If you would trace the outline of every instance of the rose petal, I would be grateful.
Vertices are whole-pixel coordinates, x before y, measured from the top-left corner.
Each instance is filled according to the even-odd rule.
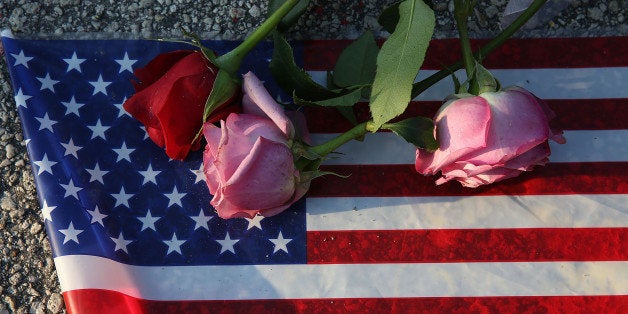
[[[423,174],[433,174],[443,167],[452,163],[461,157],[482,148],[486,145],[488,128],[491,118],[489,104],[483,99],[479,97],[471,97],[452,101],[446,104],[435,119],[436,130],[435,130],[440,146],[434,153],[429,153],[417,150],[415,167],[417,171]]]
[[[244,208],[261,210],[275,207],[279,204],[284,205],[294,194],[296,181],[294,165],[291,151],[286,145],[263,138],[258,138],[250,153],[241,163],[239,167],[223,186],[223,192],[234,205]]]
[[[503,167],[524,171],[532,170],[533,167],[537,165],[545,165],[549,160],[548,156],[550,155],[550,148],[547,142],[543,142],[545,143],[540,144],[526,152],[508,161]]]
[[[237,114],[228,116],[226,125],[234,132],[242,135],[248,138],[251,146],[252,146],[258,137],[264,137],[270,140],[283,143],[287,143],[288,138],[286,136],[270,119],[248,114]]]
[[[248,209],[236,206],[223,196],[221,190],[218,190],[212,199],[210,203],[216,209],[218,216],[224,219],[239,218],[252,218],[260,211]]]
[[[550,130],[550,135],[549,133],[548,138],[560,144],[565,144],[566,140],[563,135],[563,131],[552,124],[554,124],[552,120],[557,116],[552,109],[542,100],[530,93],[524,89],[516,86],[508,88],[511,89],[515,89],[520,91],[523,93],[527,93],[536,99],[539,105],[545,114],[549,122]]]
[[[311,139],[309,131],[307,127],[306,118],[302,112],[298,111],[287,111],[286,114],[292,123],[295,128],[295,138],[299,139],[307,144],[311,144]]]
[[[164,147],[165,145],[165,140],[163,134],[163,133],[160,129],[145,125],[145,130],[148,135],[155,144],[160,147]]]
[[[294,127],[284,112],[283,108],[276,102],[264,87],[262,82],[251,72],[249,72],[244,75],[243,88],[245,94],[252,100],[243,104],[245,113],[260,114],[260,110],[269,118],[290,138],[294,138]]]
[[[249,94],[244,94],[242,98],[242,102],[243,112],[247,114],[257,115],[258,116],[267,118],[267,115],[262,110],[251,98]]]
[[[231,114],[222,125],[221,129],[223,130],[222,141],[218,150],[215,164],[224,183],[228,181],[243,161],[251,152],[258,138],[262,137],[280,143],[286,143],[287,139],[271,120],[254,115],[244,114]]]
[[[210,151],[213,156],[216,156],[219,147],[221,142],[221,138],[223,137],[223,128],[217,127],[212,123],[206,122],[203,126],[203,134],[207,142],[206,148]],[[221,121],[221,125],[225,125],[223,121]]]
[[[443,171],[443,176],[436,181],[436,184],[439,185],[452,180],[455,180],[459,182],[465,187],[474,188],[483,185],[489,184],[519,175],[522,171],[501,167],[490,167],[483,169],[486,171],[479,171],[479,169],[473,169],[474,174],[470,174],[469,169],[465,170],[461,169],[454,169],[447,172]]]
[[[183,159],[192,147],[198,146],[198,142],[192,142],[202,125],[202,116],[205,102],[211,90],[215,76],[208,75],[209,68],[207,62],[200,53],[189,53],[175,63],[157,80],[150,85],[136,93],[124,103],[124,109],[146,126],[149,135],[154,142],[161,147],[165,146],[167,155],[174,159]]]
[[[202,119],[205,101],[209,95],[209,92],[197,92],[203,89],[211,89],[213,81],[204,76],[196,76],[182,78],[176,81],[172,86],[173,88],[166,98],[164,105],[161,110],[157,113],[164,135],[166,152],[172,159],[182,159],[186,157],[192,146],[197,146],[200,139],[195,137],[201,129],[203,124]]]
[[[436,180],[435,183],[436,185],[440,185],[450,181],[453,180],[458,180],[458,181],[467,179],[468,177],[466,172],[460,169],[454,169],[447,172],[443,172],[441,177]]]
[[[214,163],[220,146],[223,130],[210,123],[204,123],[203,132],[208,144],[206,146],[203,156],[203,169],[206,179],[206,183],[211,194],[215,194],[221,181],[220,175]]]
[[[496,166],[488,165],[476,165],[462,161],[459,161],[446,166],[441,169],[442,173],[442,177],[437,184],[441,184],[448,181],[452,180],[456,180],[462,182],[472,180],[470,179],[477,174],[493,169]]]
[[[505,92],[485,93],[481,94],[490,104],[492,119],[485,149],[477,151],[471,156],[465,156],[465,159],[475,164],[502,164],[537,145],[547,140],[549,132],[547,117],[533,95],[515,90]]]
[[[470,188],[476,188],[482,185],[490,184],[510,178],[515,177],[519,175],[521,171],[513,170],[512,169],[496,168],[496,170],[489,172],[477,175],[463,180],[459,180],[462,186]]]
[[[220,182],[220,175],[217,170],[214,164],[216,158],[210,154],[204,154],[203,163],[203,172],[205,176],[206,180],[205,180],[209,190],[211,194],[215,194],[219,188]]]
[[[221,128],[222,134],[219,145],[214,153],[216,157],[214,163],[213,163],[217,170],[220,178],[220,182],[226,182],[236,170],[241,162],[248,154],[252,146],[247,138],[231,130],[228,124],[223,120],[221,123]],[[229,115],[228,120],[233,116]]]
[[[305,195],[309,188],[311,181],[307,181],[298,184],[294,193],[291,199],[287,201],[285,205],[279,206],[274,208],[266,209],[260,212],[261,215],[267,217],[273,216],[282,212]],[[294,174],[297,176],[299,174]]]
[[[136,93],[146,88],[157,81],[160,78],[178,62],[185,57],[196,52],[192,50],[179,50],[160,54],[153,58],[145,67],[134,69],[134,75],[138,80],[137,82],[133,82]]]

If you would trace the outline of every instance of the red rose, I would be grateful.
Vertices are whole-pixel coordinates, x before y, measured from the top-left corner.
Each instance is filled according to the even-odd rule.
[[[206,101],[212,89],[218,70],[200,51],[180,50],[158,55],[143,68],[136,69],[134,73],[138,80],[134,85],[136,93],[124,103],[124,109],[144,125],[148,134],[154,143],[161,147],[165,147],[166,154],[173,159],[184,159],[190,150],[197,150],[200,146],[200,137],[196,137],[203,124],[202,118]],[[218,121],[237,109],[235,102],[237,95],[233,95],[226,103],[213,112],[206,122],[214,122]]]

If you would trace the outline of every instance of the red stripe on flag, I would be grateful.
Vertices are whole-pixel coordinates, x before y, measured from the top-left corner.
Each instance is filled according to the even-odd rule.
[[[513,39],[509,40],[483,60],[483,64],[488,68],[570,68],[593,67],[613,67],[628,66],[628,37],[572,38]],[[341,52],[351,42],[348,40],[315,40],[304,42],[304,66],[306,70],[323,71],[332,69]],[[459,42],[455,39],[440,39],[431,41],[422,69],[440,69],[457,61],[461,55]],[[475,49],[486,44],[489,40],[472,40],[472,45]]]
[[[523,229],[445,229],[423,230],[382,230],[332,231],[307,231],[307,251],[308,263],[319,264],[383,263],[436,263],[463,262],[576,261],[619,261],[628,259],[628,244],[625,240],[628,234],[628,228],[527,228]]]
[[[76,290],[63,293],[68,313],[126,313],[130,314],[147,313],[340,313],[352,312],[411,313],[446,313],[463,312],[498,313],[628,313],[628,296],[624,295],[610,296],[606,295],[594,296],[520,296],[498,297],[440,297],[394,298],[316,299],[281,300],[188,301],[158,301],[138,299],[115,291],[99,290]]]
[[[558,115],[552,126],[566,130],[605,130],[628,129],[628,98],[620,99],[586,99],[564,100],[545,100],[552,109]],[[315,107],[306,107],[306,116],[308,128],[311,133],[339,133],[347,131],[353,126],[333,108]],[[443,102],[437,101],[413,101],[405,113],[396,120],[417,116],[433,117]],[[361,103],[356,106],[355,112],[359,121],[365,121],[369,119],[369,111],[367,103]]]
[[[483,186],[476,188],[462,188],[458,182],[449,182],[439,186],[434,185],[435,177],[428,177],[418,174],[412,165],[323,165],[320,169],[350,176],[346,178],[328,175],[312,181],[308,197],[372,196],[383,197],[408,196],[446,196],[497,195],[531,195],[572,194],[628,194],[628,162],[587,162],[585,163],[552,163],[523,174],[518,177],[503,181],[499,184]]]
[[[622,98],[620,99],[589,99],[567,100],[545,100],[548,105],[553,109],[557,116],[553,122],[557,128],[561,128],[565,130],[605,130],[628,129],[628,110],[625,109],[628,107],[628,98]]]

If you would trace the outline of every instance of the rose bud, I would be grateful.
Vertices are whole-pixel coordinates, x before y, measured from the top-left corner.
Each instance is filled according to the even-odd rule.
[[[154,143],[160,147],[165,147],[166,154],[173,159],[183,159],[188,155],[189,151],[199,149],[201,136],[197,136],[203,125],[202,119],[205,105],[214,83],[218,69],[206,59],[200,51],[180,50],[158,55],[143,68],[136,69],[134,73],[139,82],[134,82],[135,94],[124,103],[124,109],[144,125],[149,136]],[[238,95],[233,95],[228,101],[212,113],[207,122],[216,122],[228,115],[232,111],[237,110],[236,100]]]
[[[244,77],[243,114],[231,113],[226,120],[221,120],[221,128],[209,123],[204,124],[203,132],[207,142],[204,154],[204,171],[210,192],[214,196],[211,202],[220,217],[224,218],[247,217],[251,218],[257,214],[271,216],[280,213],[304,195],[309,187],[309,180],[301,182],[300,173],[294,164],[291,144],[295,139],[295,126],[280,106],[265,89],[262,82],[253,74],[249,72]]]
[[[442,177],[437,180],[435,184],[442,184],[451,180],[457,180],[465,187],[476,187],[514,177],[525,171],[530,171],[536,165],[544,165],[549,161],[550,149],[548,143],[548,138],[560,143],[566,143],[561,131],[552,130],[548,122],[556,116],[544,102],[523,88],[511,87],[502,91],[483,93],[478,96],[448,100],[439,110],[434,119],[436,137],[440,145],[439,149],[432,153],[420,150],[416,151],[416,170],[423,175],[432,175],[441,170]]]

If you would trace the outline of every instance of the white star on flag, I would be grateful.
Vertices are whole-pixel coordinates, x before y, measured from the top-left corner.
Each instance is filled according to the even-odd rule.
[[[166,254],[167,255],[173,252],[178,252],[176,253],[182,254],[180,246],[187,241],[177,239],[176,234],[177,233],[173,233],[173,236],[171,240],[163,240],[164,243],[168,246],[168,250]]]
[[[77,146],[73,143],[73,139],[70,138],[69,142],[67,143],[59,143],[64,147],[65,151],[64,156],[71,155],[78,159],[78,151],[83,147]]]
[[[92,132],[91,140],[97,137],[101,137],[102,139],[106,141],[106,137],[105,132],[110,128],[107,126],[103,126],[101,123],[100,119],[98,119],[96,125],[92,126],[87,126]]]
[[[121,189],[119,193],[112,193],[111,195],[113,196],[116,201],[114,207],[116,207],[120,205],[124,205],[128,208],[129,207],[129,203],[128,202],[130,198],[134,196],[134,194],[127,194],[124,189],[124,187],[121,187]]]
[[[70,113],[74,113],[75,115],[80,117],[80,114],[78,110],[86,104],[78,103],[77,103],[74,96],[72,96],[70,101],[68,102],[62,102],[62,103],[66,108],[65,115],[69,115]]]
[[[25,108],[27,108],[26,100],[27,100],[33,97],[28,95],[23,94],[23,93],[20,87],[17,93],[14,97],[14,100],[18,108],[21,106]]]
[[[134,149],[130,148],[127,148],[126,144],[127,143],[123,142],[120,148],[112,150],[118,155],[117,158],[116,162],[118,162],[122,160],[126,160],[130,162],[131,162],[131,159],[130,154],[134,152]]]
[[[106,88],[113,82],[109,81],[103,81],[102,74],[100,74],[97,81],[91,81],[89,82],[94,88],[93,94],[91,95],[95,95],[99,93],[103,93],[104,95],[108,95],[107,94]]]
[[[48,205],[46,200],[44,200],[44,203],[42,209],[41,208],[44,219],[44,223],[46,219],[52,222],[53,220],[51,216],[52,211],[57,207],[55,206],[50,206]]]
[[[130,240],[127,240],[123,237],[122,232],[120,232],[118,237],[117,238],[111,237],[110,238],[115,244],[114,252],[115,251],[121,250],[128,254],[127,245],[134,241]]]
[[[206,179],[205,175],[203,171],[203,165],[201,162],[198,169],[190,169],[191,172],[196,176],[195,180],[195,184],[202,181],[205,181]]]
[[[100,212],[98,206],[95,206],[95,209],[91,211],[89,210],[87,210],[91,217],[90,223],[98,223],[102,226],[104,227],[104,223],[103,220],[108,217],[108,216]]]
[[[214,240],[216,241],[221,245],[221,249],[220,254],[224,253],[225,251],[229,251],[235,254],[235,252],[234,245],[240,240],[238,239],[231,239],[229,234],[228,232],[223,240]]]
[[[174,186],[173,191],[170,193],[164,194],[169,200],[168,206],[166,207],[169,207],[175,204],[181,206],[179,207],[183,207],[182,204],[181,199],[186,196],[186,193],[179,193],[176,186]]]
[[[262,230],[261,224],[261,220],[265,219],[263,218],[265,217],[260,215],[256,215],[252,218],[245,218],[248,222],[247,230],[249,230],[255,227],[259,229],[260,230]]]
[[[42,160],[33,162],[39,167],[38,172],[37,174],[40,175],[45,172],[47,172],[53,175],[51,167],[57,163],[58,162],[48,160],[47,154],[44,154]]]
[[[78,193],[83,188],[75,186],[72,179],[70,179],[68,183],[69,184],[59,184],[64,188],[65,192],[64,197],[72,196],[79,200]]]
[[[161,172],[152,169],[152,165],[150,163],[147,168],[147,170],[143,171],[137,171],[144,177],[142,185],[146,184],[147,183],[152,182],[156,185],[157,185],[156,178],[156,176],[160,174]]]
[[[41,118],[35,117],[40,123],[40,125],[39,130],[48,129],[49,131],[54,133],[52,126],[57,123],[57,121],[51,120],[48,115],[48,113],[45,113],[44,117]]]
[[[126,111],[123,106],[127,99],[126,96],[121,102],[114,104],[113,104],[118,110],[118,115],[117,117],[119,118],[125,115],[128,116],[130,116]]]
[[[79,244],[78,235],[82,233],[85,230],[76,229],[74,228],[73,223],[71,221],[67,229],[61,229],[58,231],[64,234],[64,239],[63,244],[64,244],[70,241],[73,241],[77,244]]]
[[[273,253],[275,253],[281,250],[282,250],[287,253],[288,253],[287,244],[293,239],[285,239],[280,231],[277,238],[273,239],[269,239],[274,245],[274,249]]]
[[[71,70],[75,70],[81,73],[82,73],[82,71],[80,65],[87,59],[78,58],[76,52],[74,52],[71,58],[64,59],[62,60],[68,64],[66,72],[70,72]]]
[[[155,231],[156,231],[155,222],[162,218],[160,217],[153,217],[150,210],[149,208],[145,217],[138,217],[136,218],[142,222],[142,226],[140,231],[142,231],[146,229],[151,229]]]
[[[16,67],[21,64],[22,65],[27,68],[28,68],[28,62],[34,58],[32,57],[28,57],[24,54],[23,50],[20,50],[19,54],[10,54],[15,58],[15,62],[13,66]]]
[[[191,219],[195,221],[195,226],[194,230],[196,230],[199,228],[204,228],[208,230],[209,230],[207,222],[213,218],[213,216],[205,216],[205,215],[202,209],[201,209],[198,216],[190,216]]]
[[[118,59],[114,60],[120,65],[119,73],[121,73],[124,71],[128,71],[132,73],[133,73],[133,69],[132,67],[138,60],[133,59],[129,59],[128,54],[129,53],[125,52],[123,59]]]
[[[143,140],[148,140],[149,138],[148,132],[147,132],[146,128],[142,125],[137,124],[140,129],[144,132],[144,135]]]
[[[84,169],[89,173],[90,177],[90,181],[88,182],[98,181],[105,185],[103,176],[107,174],[110,171],[105,171],[100,169],[98,161],[93,169]]]
[[[41,84],[40,90],[44,90],[47,89],[55,93],[54,86],[56,84],[60,81],[51,79],[50,74],[46,72],[46,76],[42,78],[37,77],[37,80],[39,80]]]

